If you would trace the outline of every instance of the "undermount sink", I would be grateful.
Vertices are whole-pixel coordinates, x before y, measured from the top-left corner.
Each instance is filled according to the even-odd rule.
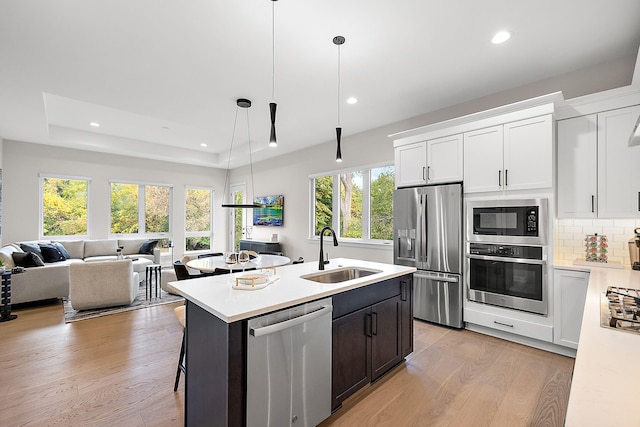
[[[370,269],[355,267],[347,267],[328,271],[323,271],[316,273],[300,276],[301,278],[321,283],[338,283],[363,277],[382,272],[382,270]]]

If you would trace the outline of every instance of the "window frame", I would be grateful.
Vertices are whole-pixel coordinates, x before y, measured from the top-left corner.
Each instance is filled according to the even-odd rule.
[[[191,251],[186,248],[187,239],[191,237],[210,237],[210,248],[208,251],[213,251],[214,235],[214,211],[215,189],[212,187],[198,186],[186,185],[185,188],[184,217],[185,218],[184,225],[184,239],[182,244],[184,253],[189,254],[203,252],[201,251]],[[189,190],[205,190],[210,192],[210,216],[209,220],[210,230],[206,231],[188,232],[186,229],[187,196],[187,195]]]
[[[108,205],[109,209],[108,214],[109,221],[108,226],[108,234],[109,238],[117,238],[121,237],[130,238],[163,239],[172,239],[173,199],[173,184],[136,181],[129,180],[109,179],[109,201]],[[112,185],[113,183],[132,185],[138,185],[138,233],[111,233],[112,225],[111,207]],[[145,186],[151,186],[166,187],[169,189],[168,232],[146,232],[145,215],[146,215],[145,204]],[[139,231],[144,229],[144,232]]]
[[[395,166],[393,162],[382,162],[380,163],[370,164],[339,169],[309,175],[309,202],[308,241],[312,241],[319,242],[320,238],[315,232],[315,179],[327,176],[333,176],[332,215],[332,222],[331,227],[336,231],[338,241],[348,246],[391,246],[394,240],[370,239],[371,227],[371,193],[371,171],[378,168],[389,167],[394,168],[395,175]],[[351,238],[341,236],[340,223],[340,217],[341,213],[340,208],[340,175],[349,172],[362,172],[362,238]]]
[[[91,201],[91,187],[92,179],[89,177],[65,175],[46,173],[41,173],[38,175],[39,179],[39,232],[38,230],[40,240],[54,240],[59,241],[80,239],[85,240],[89,238],[90,222],[91,217],[90,213]],[[58,235],[44,236],[44,179],[57,179],[68,180],[87,181],[87,197],[86,201],[87,205],[86,220],[86,234],[62,235]]]

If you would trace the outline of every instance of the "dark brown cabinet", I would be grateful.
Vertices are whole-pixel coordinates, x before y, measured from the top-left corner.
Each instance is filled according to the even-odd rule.
[[[280,243],[276,242],[265,242],[250,240],[240,240],[239,245],[239,250],[249,250],[254,251],[258,253],[267,253],[282,254],[282,249]]]
[[[411,292],[412,288],[411,275],[406,275],[333,296],[334,310],[332,352],[332,409],[338,408],[344,400],[366,385],[382,376],[399,363],[412,351],[413,343]]]

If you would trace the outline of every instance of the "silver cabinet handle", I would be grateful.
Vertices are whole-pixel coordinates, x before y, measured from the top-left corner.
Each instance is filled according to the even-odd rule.
[[[430,166],[427,166],[427,182],[430,178]]]
[[[494,324],[498,324],[499,325],[513,328],[515,326],[513,325],[504,323],[496,321],[494,321]]]
[[[334,306],[330,305],[323,306],[319,309],[310,313],[298,317],[274,324],[266,326],[254,328],[250,328],[250,335],[257,337],[266,335],[281,331],[301,324],[312,320],[332,312]]]
[[[425,180],[427,179],[425,175],[426,175],[426,167],[423,167],[423,174],[422,172],[423,181],[427,181]]]

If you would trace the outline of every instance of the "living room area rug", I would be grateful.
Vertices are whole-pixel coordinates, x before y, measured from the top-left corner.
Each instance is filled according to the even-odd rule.
[[[185,300],[182,296],[176,295],[160,290],[160,297],[155,299],[155,291],[152,298],[148,300],[145,298],[146,290],[144,280],[139,287],[138,294],[132,304],[128,305],[93,309],[83,310],[74,310],[71,305],[71,301],[67,298],[64,299],[64,313],[65,323],[73,322],[102,316],[155,306],[172,303]]]

